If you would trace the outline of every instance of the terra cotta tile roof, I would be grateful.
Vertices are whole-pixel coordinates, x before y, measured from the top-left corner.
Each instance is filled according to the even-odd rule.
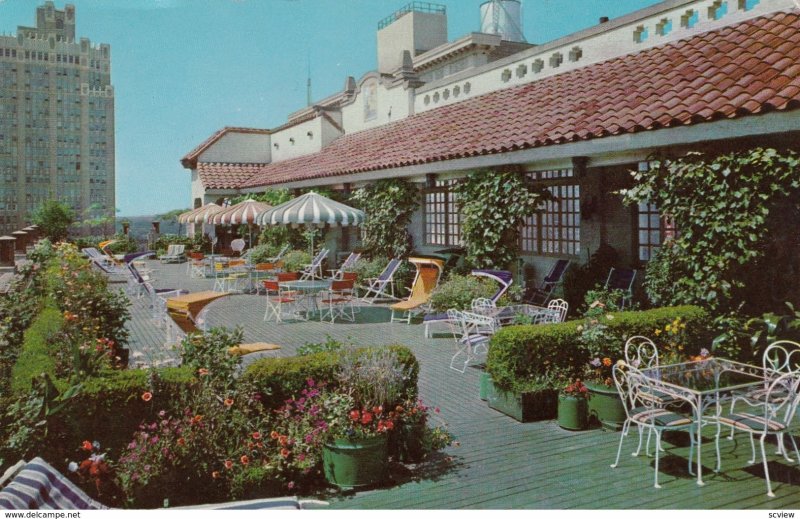
[[[428,111],[376,128],[342,136],[317,153],[266,165],[238,187],[255,187],[490,154],[693,124],[723,119],[731,119],[778,110],[792,110],[800,107],[800,10],[772,14],[512,88],[508,88]]]
[[[235,189],[239,187],[256,174],[264,167],[264,164],[224,163],[219,163],[201,162],[196,164],[196,168],[200,177],[203,186],[207,189]]]

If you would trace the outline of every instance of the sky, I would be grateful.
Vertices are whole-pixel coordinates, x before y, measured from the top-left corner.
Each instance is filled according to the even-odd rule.
[[[342,90],[347,76],[359,78],[376,67],[376,34],[378,21],[405,5],[408,0],[70,0],[76,8],[76,37],[87,37],[94,43],[111,44],[112,83],[115,87],[117,216],[154,215],[191,206],[190,174],[178,160],[221,127],[228,126],[270,128],[284,124],[289,114],[306,106],[306,83],[310,65],[314,101]],[[541,44],[596,24],[601,16],[613,18],[659,2],[655,0],[523,0],[523,27],[528,42]],[[448,35],[450,41],[480,29],[480,0],[438,0],[447,7]],[[35,9],[43,0],[0,0],[0,33],[14,34],[18,25],[35,25]],[[56,8],[63,9],[67,1],[55,0]]]

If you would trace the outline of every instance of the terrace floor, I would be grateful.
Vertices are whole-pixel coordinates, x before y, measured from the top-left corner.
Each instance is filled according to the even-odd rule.
[[[767,497],[762,464],[748,465],[750,450],[746,435],[740,434],[732,441],[722,438],[722,472],[714,474],[713,440],[709,436],[704,443],[705,486],[700,487],[687,471],[688,439],[680,435],[667,439],[661,461],[660,490],[653,487],[653,458],[629,456],[636,446],[635,432],[626,440],[619,468],[611,469],[620,433],[594,429],[582,432],[568,432],[558,427],[554,420],[522,424],[492,409],[478,398],[480,369],[469,367],[463,375],[448,368],[455,344],[451,338],[424,339],[421,325],[389,323],[389,310],[380,306],[364,307],[356,323],[291,322],[279,324],[263,321],[265,301],[257,295],[237,295],[215,301],[208,310],[207,321],[210,326],[243,327],[245,342],[269,342],[282,345],[280,350],[253,354],[247,357],[294,355],[296,348],[310,342],[323,342],[327,336],[357,345],[405,344],[415,353],[420,362],[419,393],[426,404],[440,407],[438,418],[446,422],[458,442],[426,463],[410,467],[392,466],[393,485],[383,488],[325,496],[333,508],[376,509],[542,508],[547,509],[700,509],[800,508],[800,467],[770,455],[770,473],[776,498]],[[164,346],[165,332],[153,325],[144,299],[133,302],[131,325],[131,362],[174,363],[176,354]],[[158,288],[183,288],[194,291],[212,289],[212,279],[190,279],[184,265],[162,265],[152,260]]]

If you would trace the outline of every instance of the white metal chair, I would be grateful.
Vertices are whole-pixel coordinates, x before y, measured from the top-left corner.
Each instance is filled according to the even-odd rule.
[[[763,386],[738,395],[734,395],[731,402],[730,413],[734,413],[735,404],[743,404],[752,408],[763,405],[780,406],[788,396],[788,387],[782,391],[776,390],[769,395],[770,382],[784,373],[791,373],[800,374],[800,346],[797,342],[786,340],[779,340],[768,345],[762,356],[762,366],[764,370],[765,382]],[[779,435],[778,454],[782,453],[787,461],[792,462],[785,450],[782,435]],[[731,428],[729,439],[733,439],[735,428]]]
[[[564,299],[554,299],[549,302],[547,308],[549,312],[543,314],[541,318],[537,320],[534,324],[543,324],[564,322],[567,314],[569,305]]]
[[[732,413],[726,416],[719,417],[716,439],[716,447],[719,452],[719,438],[721,425],[727,425],[737,430],[749,433],[751,440],[752,457],[749,463],[754,463],[756,456],[754,444],[754,436],[759,435],[761,454],[767,486],[767,496],[774,497],[771,484],[765,450],[765,440],[768,435],[775,435],[779,445],[783,443],[783,437],[790,429],[797,407],[800,402],[800,394],[797,389],[800,384],[800,378],[796,372],[788,372],[772,380],[767,389],[759,410],[752,413],[748,412]],[[793,436],[788,434],[798,460],[800,460],[800,453]],[[782,454],[791,461],[785,453]]]
[[[658,482],[659,462],[661,447],[661,436],[664,431],[688,431],[691,443],[689,458],[689,473],[693,474],[691,466],[694,449],[694,422],[692,418],[687,416],[667,409],[652,400],[651,395],[656,392],[669,393],[668,389],[657,385],[651,380],[646,377],[637,369],[627,364],[622,365],[618,364],[613,367],[613,377],[627,416],[623,426],[615,462],[610,466],[614,468],[618,467],[623,442],[629,433],[631,425],[636,425],[640,432],[639,447],[632,455],[637,457],[640,450],[643,430],[647,429],[656,435],[654,488],[661,488]],[[676,393],[669,396],[676,400],[688,400]]]
[[[314,279],[322,279],[322,263],[328,255],[329,250],[323,247],[318,254],[313,258],[311,263],[305,266],[301,274],[301,280]]]
[[[461,373],[465,372],[468,365],[480,354],[488,352],[488,342],[496,327],[495,319],[491,317],[457,310],[451,309],[447,310],[448,317],[448,323],[452,330],[456,345],[456,353],[451,357],[450,368]],[[463,356],[463,361],[457,360]]]

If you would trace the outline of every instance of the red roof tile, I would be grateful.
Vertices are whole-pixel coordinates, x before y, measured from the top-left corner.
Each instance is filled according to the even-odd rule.
[[[217,163],[205,163],[201,162],[196,164],[196,168],[200,177],[203,186],[207,189],[234,189],[239,187],[247,180],[255,175],[264,166],[263,164]]]
[[[795,10],[773,14],[682,40],[523,85],[494,92],[412,116],[390,124],[340,137],[318,153],[266,165],[244,182],[244,169],[230,172],[231,165],[221,168],[226,180],[212,179],[210,167],[203,176],[206,188],[222,184],[226,187],[255,187],[447,160],[676,126],[800,107],[800,75],[797,71],[800,54],[800,12]]]

